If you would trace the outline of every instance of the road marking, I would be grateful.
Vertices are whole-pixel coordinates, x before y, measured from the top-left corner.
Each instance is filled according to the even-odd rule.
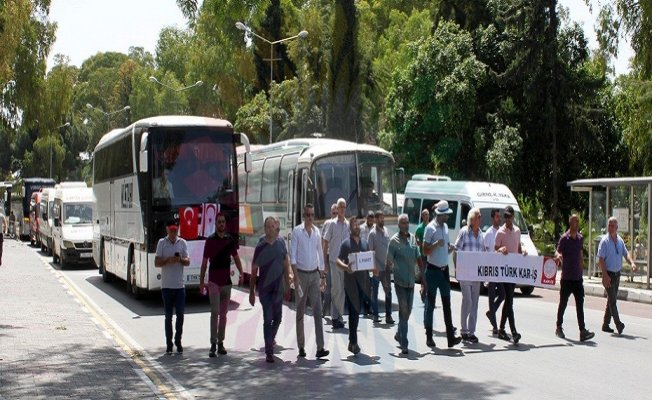
[[[131,364],[133,369],[141,379],[159,398],[172,399],[195,399],[192,395],[175,379],[134,340],[76,284],[63,273],[53,268],[50,263],[41,257],[43,263],[62,283],[73,297],[96,321],[104,334],[117,344],[117,350]]]

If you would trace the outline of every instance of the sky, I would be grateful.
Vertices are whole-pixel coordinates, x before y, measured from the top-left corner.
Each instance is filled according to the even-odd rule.
[[[166,26],[185,27],[186,22],[175,0],[51,0],[50,19],[58,23],[57,36],[49,57],[48,67],[52,67],[54,55],[59,53],[69,56],[73,65],[80,66],[85,59],[99,52],[114,51],[127,53],[130,46],[141,47],[154,54],[159,32]],[[570,18],[578,22],[583,27],[591,48],[597,48],[596,36],[594,28],[596,16],[592,15],[584,0],[559,0],[560,4],[569,9]],[[629,59],[633,56],[633,51],[627,42],[622,41],[619,51],[619,57],[614,63],[616,75],[628,72]],[[592,0],[596,14],[598,0]]]

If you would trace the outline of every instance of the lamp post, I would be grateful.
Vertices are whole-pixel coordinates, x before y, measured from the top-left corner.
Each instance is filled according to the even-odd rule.
[[[176,88],[164,83],[160,81],[155,77],[151,76],[148,78],[150,82],[157,84],[176,93],[177,93],[197,87],[199,87],[203,85],[203,81],[199,80],[193,84],[179,88]],[[178,99],[175,99],[178,107],[179,105],[180,105]],[[179,106],[177,110],[178,113],[182,112],[181,111]]]
[[[53,164],[53,154],[52,137],[50,137],[50,168],[49,177],[52,178]],[[64,123],[66,124],[61,125],[56,128],[58,130],[62,128],[67,128],[71,126],[72,125],[68,122]]]
[[[275,41],[271,41],[257,34],[249,27],[241,22],[237,21],[235,25],[237,29],[242,30],[254,36],[270,45],[270,58],[265,61],[270,61],[270,79],[269,102],[269,143],[271,144],[273,139],[272,135],[273,121],[273,101],[271,87],[273,80],[273,64],[275,60],[281,60],[277,58],[274,58],[274,45],[298,38],[305,39],[308,35],[308,31],[303,30],[296,35]]]
[[[121,112],[125,112],[129,110],[130,110],[130,106],[126,106],[120,109],[114,111],[108,112],[107,112],[100,108],[94,106],[87,102],[86,107],[89,109],[95,110],[103,114],[107,119],[107,130],[110,130],[111,116]]]

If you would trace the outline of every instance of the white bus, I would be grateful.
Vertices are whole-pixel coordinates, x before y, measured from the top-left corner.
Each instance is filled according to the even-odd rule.
[[[185,270],[186,287],[197,287],[205,237],[214,231],[214,214],[219,211],[226,214],[232,232],[238,233],[238,183],[236,171],[236,145],[242,143],[248,151],[249,143],[246,135],[234,133],[231,123],[219,119],[184,116],[160,116],[141,120],[126,128],[113,130],[101,138],[94,151],[93,188],[97,200],[94,221],[94,257],[105,282],[117,277],[127,282],[128,290],[137,297],[144,290],[160,289],[160,269],[155,268],[154,260],[157,241],[165,235],[166,222],[171,219],[180,220],[180,235],[187,240],[191,263]]]
[[[253,250],[264,232],[264,219],[269,216],[277,218],[281,225],[281,235],[288,240],[293,227],[302,222],[302,209],[307,202],[315,205],[315,222],[320,228],[326,219],[330,219],[330,207],[339,197],[347,200],[347,217],[355,216],[361,219],[370,210],[382,209],[386,216],[385,220],[387,228],[396,232],[397,210],[396,183],[394,158],[390,153],[376,146],[331,139],[293,139],[257,148],[251,152],[253,167],[250,173],[245,172],[243,155],[239,156],[238,167],[240,185],[240,214],[241,256],[245,273],[250,273]]]
[[[55,187],[54,198],[52,209],[53,223],[51,227],[52,245],[51,249],[54,263],[60,263],[62,269],[72,264],[81,264],[92,263],[92,211],[95,198],[92,190],[83,182],[63,182]]]

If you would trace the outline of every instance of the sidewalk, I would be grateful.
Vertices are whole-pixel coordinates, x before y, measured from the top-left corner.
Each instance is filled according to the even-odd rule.
[[[94,323],[91,316],[58,278],[31,249],[27,249],[24,244],[7,238],[4,243],[3,264],[0,268],[0,292],[2,308],[0,315],[0,399],[36,399],[65,398],[104,399],[156,399],[155,387],[105,332]]]
[[[619,288],[618,295],[619,300],[629,301],[647,304],[652,304],[652,290],[636,288],[626,286],[625,282],[629,279],[628,276],[622,276]],[[601,278],[594,277],[590,279],[586,276],[584,276],[583,284],[584,282],[585,295],[597,297],[607,297],[606,292],[601,282]],[[561,271],[558,271],[555,290],[560,290]],[[639,279],[643,282],[644,277]]]

